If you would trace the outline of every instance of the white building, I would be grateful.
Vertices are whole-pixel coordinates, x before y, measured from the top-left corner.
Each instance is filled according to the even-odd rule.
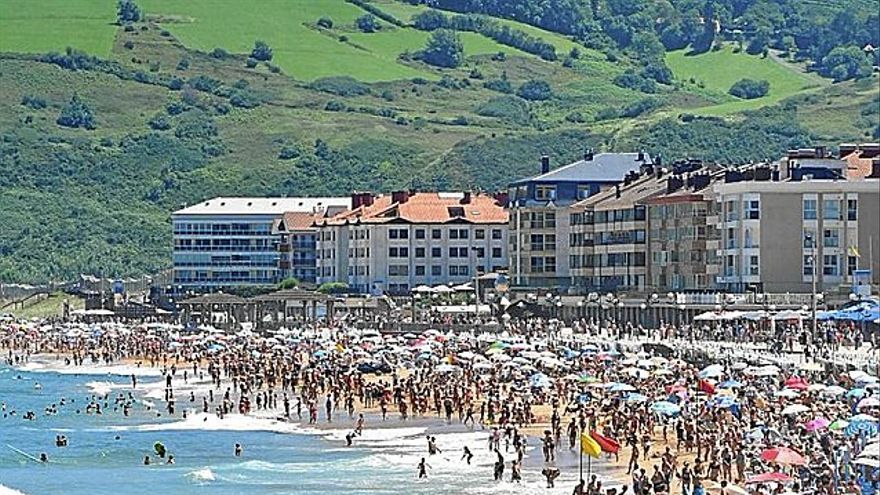
[[[333,214],[351,207],[351,199],[347,197],[309,198],[264,198],[218,197],[178,210],[172,214],[173,232],[173,282],[178,290],[216,290],[231,286],[275,284],[284,274],[279,268],[279,244],[281,236],[274,227],[286,212],[296,212]]]
[[[352,210],[328,218],[318,225],[317,258],[318,283],[341,281],[357,292],[400,294],[408,293],[417,285],[457,284],[466,283],[479,274],[506,269],[508,264],[507,239],[508,216],[502,199],[477,193],[395,192],[389,195],[374,196],[368,193],[352,195]]]

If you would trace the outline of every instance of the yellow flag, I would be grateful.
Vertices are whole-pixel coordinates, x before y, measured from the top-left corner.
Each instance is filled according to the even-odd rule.
[[[336,345],[336,350],[341,353],[345,351],[345,347],[340,343],[337,342]]]
[[[858,248],[855,246],[850,246],[849,248],[849,252],[850,256],[854,256],[855,257],[860,258],[860,254]]]
[[[594,458],[599,458],[601,453],[601,447],[591,436],[586,433],[581,433],[581,447],[582,453],[586,454]]]

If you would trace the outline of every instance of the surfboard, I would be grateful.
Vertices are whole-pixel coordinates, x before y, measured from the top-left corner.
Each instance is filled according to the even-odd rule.
[[[8,444],[6,444],[6,446],[15,452],[31,460],[40,464],[41,464],[45,463],[38,458],[30,454],[19,449]]]

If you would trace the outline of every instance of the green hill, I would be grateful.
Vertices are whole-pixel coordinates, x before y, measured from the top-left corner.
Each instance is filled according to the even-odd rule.
[[[538,155],[549,153],[557,165],[580,155],[586,147],[613,150],[647,149],[670,158],[693,156],[728,162],[761,158],[816,141],[826,144],[869,138],[877,127],[877,77],[835,84],[772,56],[735,54],[728,49],[691,56],[672,51],[666,57],[675,79],[645,87],[644,62],[635,52],[591,45],[574,37],[507,19],[480,16],[477,26],[502,26],[555,47],[556,60],[549,60],[489,37],[489,30],[459,32],[465,61],[457,68],[434,68],[415,57],[432,33],[414,28],[413,17],[431,9],[390,0],[378,0],[365,5],[380,16],[378,32],[361,32],[355,22],[368,11],[344,0],[297,0],[260,2],[260,9],[243,2],[139,0],[143,19],[126,27],[116,24],[115,2],[82,0],[31,2],[0,0],[0,170],[0,281],[64,280],[83,272],[138,276],[168,266],[170,259],[169,212],[213,195],[291,195],[346,194],[353,190],[409,188],[503,188],[511,179],[536,173]],[[770,80],[768,97],[738,101],[726,92],[739,75]],[[270,62],[247,60],[256,40],[266,41],[274,53]],[[546,83],[551,93],[523,91],[536,82]],[[84,127],[59,125],[62,115]],[[332,27],[317,27],[320,18],[332,19]]]

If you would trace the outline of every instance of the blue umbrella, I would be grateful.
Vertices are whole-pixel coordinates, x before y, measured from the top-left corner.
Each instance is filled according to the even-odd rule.
[[[730,379],[732,380],[727,380],[718,384],[718,388],[726,389],[733,388],[739,388],[744,386],[744,384],[736,380]]]
[[[668,416],[675,416],[681,412],[681,407],[677,405],[670,402],[664,401],[658,401],[652,404],[650,408],[653,412],[661,414]]]
[[[859,398],[863,397],[866,393],[866,389],[862,388],[856,388],[849,390],[846,394],[847,397],[855,397]]]
[[[880,431],[880,427],[877,421],[863,420],[850,421],[849,425],[844,430],[845,436],[856,436],[863,433],[868,437],[873,437]]]
[[[644,402],[648,400],[648,397],[644,395],[636,393],[628,393],[624,398],[625,401],[630,402]]]
[[[730,408],[736,406],[737,402],[733,398],[724,396],[722,396],[713,398],[709,403],[715,407],[726,408]]]
[[[636,388],[628,384],[618,382],[611,385],[608,390],[612,392],[631,392],[637,390]]]
[[[532,375],[529,379],[530,385],[533,388],[547,388],[551,386],[550,379],[545,374],[541,373],[537,373]]]

